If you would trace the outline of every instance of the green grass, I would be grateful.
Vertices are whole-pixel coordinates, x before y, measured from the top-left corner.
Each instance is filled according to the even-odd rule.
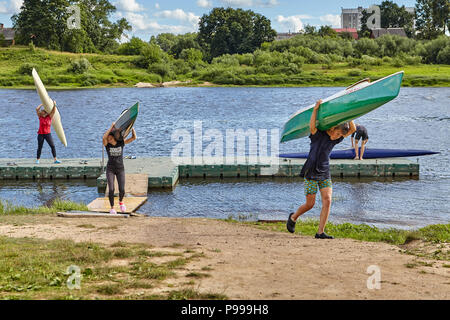
[[[32,67],[36,67],[45,85],[50,89],[106,87],[130,87],[139,82],[161,83],[163,79],[158,75],[138,67],[134,63],[137,56],[103,55],[99,54],[78,54],[45,50],[39,48],[33,51],[23,46],[17,46],[6,48],[0,48],[0,88],[34,88],[33,80],[29,72]],[[318,64],[304,64],[300,73],[291,75],[256,73],[255,68],[243,66],[233,67],[210,65],[200,71],[192,70],[185,74],[174,75],[164,81],[177,80],[183,81],[190,78],[193,86],[208,81],[224,86],[341,86],[347,86],[363,78],[368,77],[375,80],[401,70],[406,71],[402,86],[450,86],[450,65],[427,65],[423,64],[407,65],[396,65],[391,62],[384,62],[380,65],[353,65],[349,62],[335,62],[328,65]],[[91,66],[85,73],[71,73],[72,62],[85,57]]]
[[[49,206],[42,206],[34,208],[30,208],[28,207],[15,205],[8,202],[0,200],[0,215],[15,215],[38,214],[49,214],[53,213],[69,211],[73,210],[82,211],[89,211],[86,205],[81,203],[77,203],[70,201],[57,199]]]
[[[394,229],[383,229],[363,224],[357,225],[349,223],[337,224],[329,222],[326,227],[326,232],[332,235],[336,238],[349,238],[363,241],[378,242],[384,242],[398,245],[407,243],[413,240],[421,240],[436,243],[446,243],[450,242],[450,224],[440,224],[427,226],[413,231]],[[305,220],[298,220],[296,226],[296,233],[310,236],[314,236],[318,229],[319,221],[310,219]],[[286,225],[284,222],[272,223],[246,222],[237,222],[233,220],[224,220],[233,223],[243,223],[255,226],[259,228],[272,230],[276,231],[287,232]]]
[[[0,299],[62,299],[66,300],[91,299],[144,299],[148,298],[157,299],[225,299],[225,296],[212,293],[205,294],[178,286],[173,289],[177,291],[154,295],[147,291],[160,286],[166,286],[162,281],[176,277],[176,273],[173,269],[187,263],[194,258],[189,257],[183,258],[183,263],[178,262],[174,265],[167,263],[157,264],[150,261],[148,257],[143,257],[138,253],[151,247],[144,244],[128,244],[122,243],[109,246],[88,242],[77,243],[70,240],[48,240],[24,238],[13,238],[0,236]],[[70,275],[66,273],[69,266],[79,266],[81,274],[80,289],[69,290],[66,283]],[[128,263],[118,266],[113,262],[117,259],[127,259]],[[207,274],[195,274],[200,277]],[[140,294],[135,294],[137,289]]]

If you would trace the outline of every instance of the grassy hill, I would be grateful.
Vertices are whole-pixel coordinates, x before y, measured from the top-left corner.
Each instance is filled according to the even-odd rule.
[[[94,54],[74,54],[20,46],[6,48],[0,48],[0,88],[33,88],[34,84],[31,75],[31,70],[34,66],[38,71],[44,83],[50,88],[81,88],[104,87],[130,87],[139,82],[157,83],[174,80],[192,80],[189,85],[195,85],[208,81],[218,85],[307,86],[347,86],[363,78],[369,77],[374,80],[401,70],[405,71],[403,86],[450,86],[450,65],[429,65],[425,64],[399,65],[394,63],[388,59],[380,65],[372,65],[368,63],[360,66],[345,62],[339,62],[332,64],[304,64],[300,73],[295,75],[252,73],[245,74],[246,66],[242,64],[237,72],[235,67],[220,65],[221,70],[214,64],[207,64],[200,70],[185,70],[183,74],[172,74],[171,78],[163,77],[146,69],[138,67],[135,63],[139,57],[135,56],[106,55]],[[86,58],[90,63],[79,68],[80,58]]]

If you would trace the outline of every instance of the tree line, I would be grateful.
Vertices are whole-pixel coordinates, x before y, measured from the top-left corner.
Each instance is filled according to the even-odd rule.
[[[120,44],[119,39],[132,28],[124,18],[112,23],[108,17],[117,9],[107,0],[80,0],[76,2],[81,8],[81,29],[67,29],[66,21],[69,16],[65,8],[75,2],[67,0],[24,0],[20,13],[12,17],[18,33],[17,42],[50,49],[80,53],[90,52],[114,54],[125,56],[134,56],[132,63],[137,67],[145,70],[158,81],[170,80],[181,76],[223,84],[254,84],[301,83],[308,80],[303,72],[304,64],[319,64],[324,69],[331,69],[340,63],[354,69],[349,76],[359,76],[355,73],[385,64],[397,67],[422,63],[431,64],[450,64],[450,38],[443,33],[448,26],[448,19],[434,11],[448,8],[448,1],[434,0],[418,0],[416,15],[424,19],[416,22],[416,26],[427,29],[417,34],[411,31],[410,37],[387,35],[374,39],[367,38],[363,33],[361,39],[355,40],[347,33],[337,33],[329,26],[320,27],[306,26],[303,34],[285,40],[275,41],[276,33],[272,28],[270,20],[263,16],[250,10],[226,8],[215,8],[200,18],[198,32],[179,35],[164,33],[154,36],[148,42],[134,36],[128,42]],[[410,26],[410,14],[406,15],[404,6],[400,7],[390,1],[383,1],[380,6],[382,17],[382,27],[396,27],[402,24]],[[89,70],[89,61],[73,61],[71,73],[82,74]],[[422,13],[421,9],[428,11],[428,16]]]

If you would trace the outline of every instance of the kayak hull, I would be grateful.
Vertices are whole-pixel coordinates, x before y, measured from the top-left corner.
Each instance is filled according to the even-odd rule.
[[[53,107],[53,101],[49,96],[36,70],[34,68],[32,71],[32,75],[35,85],[38,94],[40,98],[45,110],[48,114],[52,111]],[[52,126],[57,135],[59,139],[66,148],[67,146],[67,141],[65,135],[64,130],[62,126],[60,113],[57,108],[52,119]]]
[[[403,157],[411,157],[437,154],[440,152],[436,152],[425,150],[418,150],[408,149],[404,150],[400,149],[376,149],[366,148],[364,154],[363,158],[366,159],[384,158]],[[330,159],[353,159],[355,156],[355,149],[346,149],[344,150],[338,150],[332,151],[330,155]],[[307,152],[300,153],[292,153],[280,154],[279,157],[284,158],[307,158],[309,153]]]
[[[129,134],[136,120],[139,110],[139,103],[136,103],[136,104],[122,112],[122,113],[119,117],[115,123],[115,128],[121,132],[123,138],[125,139]]]
[[[371,83],[366,81],[352,86],[322,101],[322,103],[317,114],[317,128],[323,131],[345,122],[350,121],[362,116],[388,102],[398,96],[403,76],[403,71],[402,71]],[[309,124],[314,105],[310,105],[291,116],[284,127],[281,136],[281,142],[286,142],[295,139],[304,137],[310,134]]]

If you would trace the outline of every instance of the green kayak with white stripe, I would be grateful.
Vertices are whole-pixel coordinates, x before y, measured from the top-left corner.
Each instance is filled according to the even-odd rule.
[[[333,95],[323,100],[318,112],[316,125],[319,130],[327,130],[337,125],[360,117],[390,101],[398,96],[404,72],[400,71],[371,83],[369,79],[364,79]],[[310,132],[309,124],[314,104],[300,110],[291,116],[284,126],[281,136],[281,142],[285,142],[296,139],[308,136]]]
[[[123,138],[125,139],[129,134],[135,122],[139,112],[139,103],[136,103],[136,104],[129,108],[123,111],[115,123],[115,128],[121,132]]]

